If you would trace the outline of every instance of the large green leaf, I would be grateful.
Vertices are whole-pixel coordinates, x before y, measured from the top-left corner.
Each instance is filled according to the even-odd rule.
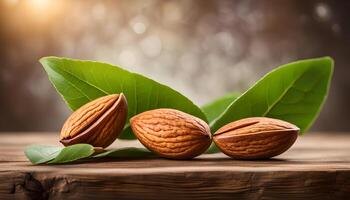
[[[128,119],[133,116],[144,111],[159,108],[171,108],[183,111],[207,121],[206,117],[199,107],[194,104],[187,98],[178,92],[164,85],[138,74],[130,72],[116,66],[105,63],[90,61],[84,61],[65,58],[53,57],[43,57],[40,61],[47,73],[51,82],[72,110],[76,109],[90,101],[104,95],[118,93],[124,93],[128,102]],[[126,124],[126,128],[121,138],[134,138],[130,128]]]
[[[263,116],[280,119],[290,122],[296,125],[300,128],[302,133],[306,131],[312,124],[318,115],[325,101],[328,92],[333,71],[333,60],[328,57],[303,60],[284,65],[270,72],[261,79],[247,91],[230,104],[228,107],[220,116],[210,123],[212,132],[214,132],[222,126],[236,120],[248,117]]]
[[[201,107],[204,113],[205,113],[208,120],[210,122],[212,121],[222,114],[226,109],[239,95],[240,94],[235,92],[233,93],[229,93],[207,104]]]

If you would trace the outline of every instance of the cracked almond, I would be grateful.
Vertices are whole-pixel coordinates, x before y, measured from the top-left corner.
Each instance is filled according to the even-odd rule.
[[[286,151],[293,145],[297,138],[299,130],[299,128],[292,124],[281,120],[263,117],[252,117],[232,122],[224,126],[215,132],[213,139],[215,143],[221,151],[232,158],[241,159],[267,159],[278,155]]]
[[[105,148],[115,141],[122,131],[126,121],[127,115],[127,102],[125,96],[122,94],[114,94],[101,97],[90,102],[84,105],[74,112],[65,122],[61,131],[60,142],[66,146],[79,143],[85,143],[93,145],[95,147],[100,147]]]

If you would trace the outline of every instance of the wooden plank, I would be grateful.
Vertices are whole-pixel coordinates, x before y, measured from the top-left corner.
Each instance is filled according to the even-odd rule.
[[[77,199],[81,198],[124,199],[228,199],[236,198],[261,199],[350,199],[350,134],[334,133],[330,134],[310,133],[298,139],[296,144],[287,152],[273,159],[261,161],[241,161],[231,159],[222,154],[204,155],[193,160],[185,161],[162,159],[116,160],[104,160],[99,162],[49,166],[48,165],[36,166],[31,165],[24,156],[23,151],[26,145],[35,143],[48,144],[57,144],[57,134],[33,133],[5,133],[0,136],[0,195],[1,199]],[[127,143],[118,141],[111,147],[140,146],[137,142]]]

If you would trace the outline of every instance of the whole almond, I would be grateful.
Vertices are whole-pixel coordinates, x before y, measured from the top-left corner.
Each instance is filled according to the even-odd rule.
[[[157,110],[152,110],[141,113],[131,118],[131,128],[136,136],[142,144],[152,151],[163,157],[174,159],[189,159],[197,156],[203,153],[211,144],[211,136],[209,127],[203,120],[183,112],[172,109],[155,109]]]
[[[241,159],[267,159],[278,155],[284,152],[291,147],[296,140],[298,135],[299,129],[298,127],[290,123],[281,120],[263,117],[254,117],[252,118],[248,118],[229,123],[221,128],[214,134],[213,139],[215,143],[221,151],[232,158]]]
[[[60,142],[66,146],[79,143],[85,143],[90,144],[96,147],[102,147],[104,148],[110,145],[120,134],[125,124],[127,115],[127,102],[125,96],[122,94],[114,94],[98,98],[84,105],[74,112],[65,122],[61,131]]]

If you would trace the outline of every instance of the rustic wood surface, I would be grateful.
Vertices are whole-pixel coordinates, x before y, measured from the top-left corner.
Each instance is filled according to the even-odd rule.
[[[122,160],[107,160],[95,163],[82,163],[50,166],[46,165],[34,166],[25,158],[23,153],[24,147],[32,143],[58,145],[58,133],[0,133],[0,199],[124,199],[350,199],[350,133],[309,133],[305,136],[299,137],[295,145],[287,152],[271,160],[257,161],[240,161],[231,159],[222,154],[203,155],[193,160],[179,161],[164,159]],[[118,142],[114,143],[112,147],[129,146],[140,145],[135,143]]]

